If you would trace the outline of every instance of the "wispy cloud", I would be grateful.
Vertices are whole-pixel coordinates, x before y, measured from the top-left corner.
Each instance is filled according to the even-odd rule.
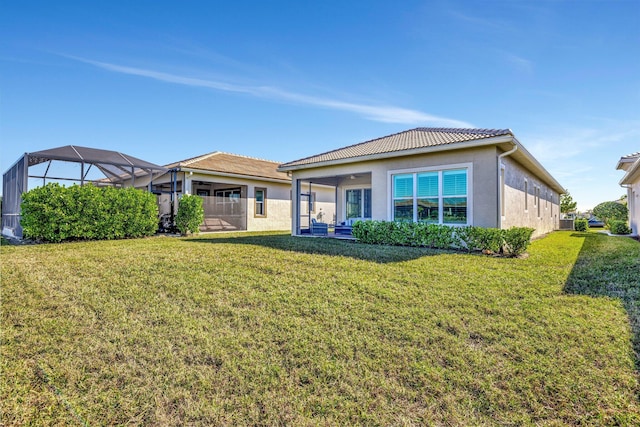
[[[317,107],[349,112],[358,114],[369,120],[381,122],[452,127],[474,127],[470,124],[463,121],[437,116],[420,111],[387,105],[370,105],[320,97],[292,92],[271,86],[259,86],[241,85],[218,80],[213,80],[184,76],[153,70],[91,60],[67,55],[66,57],[110,71],[125,74],[148,78],[164,82],[189,86],[206,88],[226,92],[235,93]]]
[[[514,68],[520,71],[528,74],[532,74],[534,70],[533,62],[529,60],[519,56],[513,54],[505,53],[507,62],[511,64]]]

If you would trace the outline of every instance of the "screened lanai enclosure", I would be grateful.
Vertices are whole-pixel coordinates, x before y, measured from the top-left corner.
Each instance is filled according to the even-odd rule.
[[[32,188],[56,181],[64,185],[73,184],[82,185],[89,183],[99,186],[133,187],[144,187],[151,191],[154,178],[167,172],[166,168],[119,152],[69,145],[56,148],[24,154],[3,174],[2,227],[2,234],[11,237],[22,238],[22,229],[20,225],[20,211],[21,195]]]

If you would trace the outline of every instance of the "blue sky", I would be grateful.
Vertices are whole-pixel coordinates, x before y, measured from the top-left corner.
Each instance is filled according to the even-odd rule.
[[[573,196],[582,211],[626,193],[618,184],[623,174],[614,169],[620,156],[640,150],[640,1],[544,1],[283,1],[103,1],[2,1],[0,8],[0,168],[4,173],[22,153],[72,144],[120,151],[161,165],[217,150],[284,162],[420,126],[509,128]]]

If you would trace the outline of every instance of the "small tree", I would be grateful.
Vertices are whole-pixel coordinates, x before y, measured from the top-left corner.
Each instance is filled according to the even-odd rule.
[[[610,221],[622,221],[626,222],[628,218],[628,209],[625,205],[615,202],[604,202],[596,206],[593,210],[593,214],[601,220],[608,226]]]
[[[199,230],[199,226],[203,223],[204,219],[203,199],[199,196],[186,194],[182,196],[179,202],[177,215],[176,216],[176,226],[183,236],[189,233],[197,233]]]
[[[576,211],[577,206],[577,202],[573,201],[573,199],[568,190],[566,190],[566,193],[561,195],[560,202],[560,209],[561,213],[566,214],[571,213]]]

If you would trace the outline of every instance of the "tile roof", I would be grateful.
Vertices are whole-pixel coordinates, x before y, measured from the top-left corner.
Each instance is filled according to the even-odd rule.
[[[640,152],[636,152],[631,154],[623,156],[622,155],[621,161],[622,159],[629,160],[634,160],[638,158],[640,158]]]
[[[429,147],[448,145],[464,142],[490,138],[498,136],[513,135],[510,129],[475,129],[453,128],[417,128],[364,142],[286,163],[280,166],[284,168],[307,165],[389,153],[394,153]]]
[[[290,181],[291,179],[286,173],[277,171],[279,162],[271,161],[217,151],[200,156],[187,159],[164,166],[170,168],[181,168],[196,169],[205,171],[263,178],[274,179],[284,181]]]

